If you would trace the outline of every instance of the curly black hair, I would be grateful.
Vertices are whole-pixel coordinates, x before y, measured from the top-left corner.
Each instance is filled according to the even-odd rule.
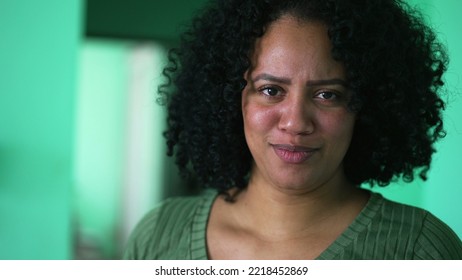
[[[354,184],[370,183],[385,186],[396,178],[413,181],[415,170],[424,181],[435,151],[433,144],[445,134],[442,119],[444,103],[438,94],[443,85],[442,76],[447,67],[448,60],[444,46],[437,40],[434,32],[425,22],[421,14],[399,0],[220,0],[211,2],[193,21],[188,30],[182,35],[179,47],[170,51],[169,66],[163,70],[168,82],[159,88],[160,97],[168,104],[168,128],[165,134],[169,156],[176,155],[176,162],[183,174],[194,174],[202,185],[224,191],[232,187],[245,188],[252,163],[252,158],[244,137],[241,101],[241,93],[246,84],[243,73],[251,66],[249,57],[257,38],[262,36],[270,23],[287,14],[303,20],[323,22],[328,28],[328,34],[333,46],[332,53],[333,57],[344,64],[352,97],[348,108],[358,114],[352,141],[344,160],[345,175]]]

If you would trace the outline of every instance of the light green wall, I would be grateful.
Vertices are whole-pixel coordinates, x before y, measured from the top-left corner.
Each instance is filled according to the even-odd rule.
[[[79,86],[76,116],[75,175],[76,182],[74,191],[75,211],[78,232],[82,245],[94,247],[99,253],[101,258],[109,258],[114,255],[118,226],[121,219],[121,193],[124,180],[126,127],[128,79],[129,71],[127,64],[131,42],[92,41],[83,43],[80,50],[80,69]]]
[[[138,221],[157,203],[165,197],[167,181],[165,170],[166,147],[162,134],[165,128],[165,107],[156,103],[156,88],[162,80],[161,70],[165,63],[166,51],[160,44],[122,40],[87,39],[81,44],[80,55],[80,69],[78,98],[76,116],[75,177],[74,201],[78,235],[80,239],[79,247],[87,249],[77,258],[86,258],[91,249],[91,257],[95,256],[106,259],[118,258],[123,250],[129,235]]]
[[[462,104],[462,35],[461,31],[462,21],[461,15],[462,9],[462,1],[458,0],[434,0],[429,2],[425,8],[426,12],[431,18],[431,23],[436,29],[440,31],[438,34],[441,40],[447,44],[450,57],[450,63],[448,71],[445,77],[447,88],[447,92],[445,97],[448,105],[445,114],[445,124],[448,136],[437,145],[438,152],[434,159],[434,167],[431,173],[431,177],[425,189],[424,201],[427,209],[431,211],[450,225],[458,234],[462,239],[462,205],[461,201],[462,195]]]
[[[49,0],[39,1],[17,0],[1,0],[0,5],[0,197],[0,259],[65,259],[71,257],[71,233],[70,198],[72,183],[72,152],[75,90],[76,86],[77,48],[80,37],[81,0]]]

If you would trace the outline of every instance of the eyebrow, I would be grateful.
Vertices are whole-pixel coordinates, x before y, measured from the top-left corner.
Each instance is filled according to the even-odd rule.
[[[291,81],[289,78],[281,77],[277,77],[266,73],[262,73],[254,77],[252,80],[254,82],[261,80],[269,81],[274,82],[291,85]]]
[[[338,78],[333,78],[333,79],[311,80],[306,83],[307,86],[313,86],[334,85],[340,85],[345,87],[349,87],[346,81],[342,79]],[[273,76],[273,75],[265,73],[263,73],[254,77],[252,80],[254,82],[261,80],[263,80],[280,83],[289,85],[292,83],[291,82],[290,78]]]

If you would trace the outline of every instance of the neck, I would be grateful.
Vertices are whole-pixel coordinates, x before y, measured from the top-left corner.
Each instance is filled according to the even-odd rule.
[[[360,189],[344,180],[340,180],[329,186],[323,186],[309,191],[295,190],[287,190],[268,186],[257,180],[252,179],[249,184],[248,188],[236,197],[236,206],[240,207],[239,215],[242,226],[260,234],[261,238],[295,238],[317,233],[334,224],[345,221],[349,224],[356,216],[360,212],[367,200],[367,196]]]

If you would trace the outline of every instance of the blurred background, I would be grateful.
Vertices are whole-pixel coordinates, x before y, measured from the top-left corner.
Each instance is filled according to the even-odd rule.
[[[176,44],[183,26],[206,1],[172,0],[44,0],[40,1],[18,0],[0,0],[0,259],[120,259],[129,234],[139,219],[159,201],[169,196],[186,194],[172,160],[166,157],[162,132],[165,127],[165,108],[156,104],[156,87],[162,82],[161,69],[165,65],[167,49]],[[408,0],[427,15],[427,21],[437,30],[441,40],[447,44],[451,60],[450,68],[445,78],[448,106],[445,115],[447,137],[439,143],[428,181],[416,181],[411,184],[397,182],[386,189],[373,188],[389,198],[429,210],[448,224],[462,237],[462,98],[462,53],[461,20],[462,2],[458,0]]]

